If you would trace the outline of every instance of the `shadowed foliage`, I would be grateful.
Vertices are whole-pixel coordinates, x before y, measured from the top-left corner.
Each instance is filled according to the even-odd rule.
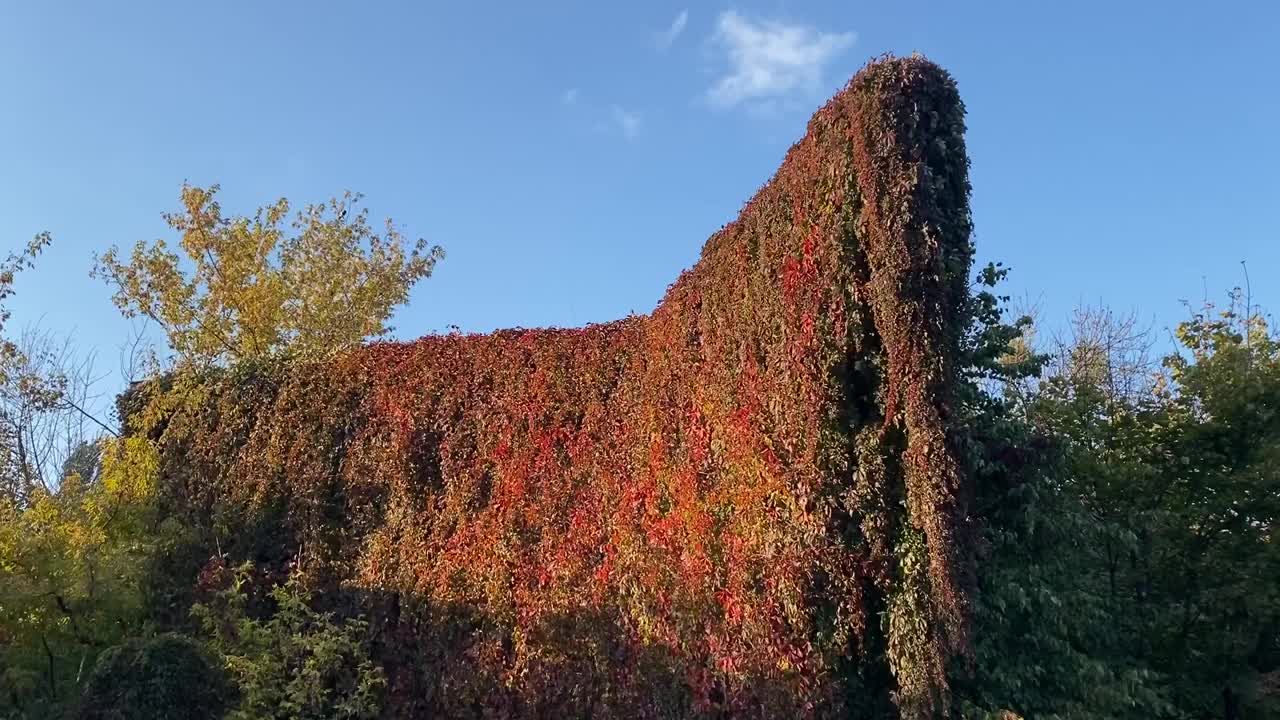
[[[213,720],[221,717],[231,691],[231,686],[200,644],[180,635],[166,634],[146,640],[135,640],[109,649],[102,653],[86,685],[79,718],[83,720]]]

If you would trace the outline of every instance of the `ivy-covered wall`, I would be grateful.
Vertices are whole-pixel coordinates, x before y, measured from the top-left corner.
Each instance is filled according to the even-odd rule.
[[[161,562],[177,618],[186,592],[199,593],[199,567],[215,550],[272,566],[300,565],[313,584],[344,593],[371,615],[398,715],[535,717],[826,716],[891,700],[906,714],[928,715],[946,696],[948,663],[968,654],[968,590],[972,581],[967,480],[948,423],[972,250],[962,103],[948,74],[920,57],[873,61],[815,116],[776,174],[730,223],[708,240],[698,263],[675,282],[653,314],[578,329],[505,331],[374,344],[321,363],[281,363],[219,371],[180,391],[149,431],[160,448],[162,497],[191,538]],[[158,386],[135,391],[136,408]]]

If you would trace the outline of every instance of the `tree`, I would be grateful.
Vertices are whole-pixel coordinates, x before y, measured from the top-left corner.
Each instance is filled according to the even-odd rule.
[[[152,554],[154,515],[149,501],[154,490],[155,454],[149,443],[136,437],[103,441],[98,457],[82,449],[67,466],[70,472],[52,490],[38,484],[20,503],[13,498],[0,499],[0,637],[0,685],[9,690],[0,700],[0,716],[49,717],[75,701],[100,651],[123,641],[142,625],[142,590],[147,557]],[[93,472],[92,478],[79,475],[84,469]]]
[[[975,659],[972,669],[957,668],[955,716],[975,720],[1010,720],[1014,718],[1133,719],[1158,717],[1167,704],[1152,686],[1151,673],[1116,662],[1106,651],[1108,608],[1081,578],[1093,568],[1090,551],[1108,531],[1073,495],[1062,491],[1064,460],[1054,440],[1028,421],[1028,406],[1046,382],[1042,377],[1047,365],[1056,376],[1055,356],[1035,352],[1032,320],[1027,315],[1007,322],[1004,307],[1008,299],[992,291],[1009,271],[993,264],[978,274],[979,285],[991,288],[973,294],[969,310],[971,322],[963,352],[967,381],[960,387],[957,426],[965,429],[960,438],[976,488],[976,507],[983,540],[974,605]]]
[[[51,242],[51,236],[46,231],[38,234],[20,251],[9,254],[5,260],[0,263],[0,331],[10,318],[10,312],[3,304],[14,294],[14,283],[17,273],[33,266],[34,260]],[[0,341],[0,357],[6,360],[19,353],[17,347],[8,339]]]
[[[407,302],[410,287],[429,275],[444,252],[420,239],[411,245],[389,219],[380,235],[369,225],[367,209],[356,209],[363,196],[351,193],[302,209],[289,223],[290,204],[283,198],[249,216],[224,216],[215,187],[183,186],[182,211],[164,216],[170,227],[180,234],[180,256],[162,238],[150,244],[139,241],[126,261],[116,246],[97,257],[93,274],[114,288],[113,302],[127,317],[143,317],[160,325],[178,359],[200,365],[259,359],[284,351],[307,357],[339,350],[392,331],[388,321],[395,307]]]
[[[1182,352],[1165,358],[1171,386],[1162,396],[1165,414],[1151,432],[1158,444],[1148,461],[1161,479],[1149,541],[1143,549],[1144,592],[1140,599],[1153,609],[1144,628],[1154,638],[1149,650],[1155,660],[1185,679],[1178,692],[1192,712],[1220,708],[1227,718],[1275,717],[1280,710],[1280,698],[1264,687],[1280,674],[1280,547],[1275,541],[1280,518],[1280,340],[1239,289],[1224,309],[1207,306],[1176,329]]]
[[[22,405],[45,407],[54,400],[43,383],[29,384],[30,376],[23,371],[28,362],[23,350],[3,332],[10,317],[10,312],[4,303],[14,294],[14,283],[19,272],[32,266],[35,258],[52,241],[47,232],[36,235],[21,251],[9,254],[0,265],[0,394],[19,400]],[[6,416],[0,419],[0,500],[11,500],[17,502],[36,484],[35,470],[27,459],[18,435],[11,431],[14,425]]]
[[[86,452],[92,452],[100,435],[115,432],[90,412],[94,400],[93,387],[99,378],[95,375],[93,354],[80,355],[69,340],[58,340],[51,333],[29,326],[17,337],[0,381],[0,482],[7,490],[6,494],[20,501],[38,486],[52,492],[67,473],[67,462],[77,463],[83,479],[91,479],[90,467],[84,465]]]
[[[1018,592],[990,595],[1006,629],[1013,603],[1033,601],[1051,571],[1059,576],[1042,626],[1071,618],[1064,627],[1069,649],[1130,684],[1127,692],[1114,699],[1127,703],[1129,716],[1258,718],[1275,716],[1275,679],[1280,676],[1280,556],[1274,538],[1280,502],[1280,343],[1237,291],[1225,311],[1208,306],[1176,329],[1178,348],[1159,365],[1147,359],[1148,336],[1128,318],[1103,311],[1077,313],[1071,338],[1057,346],[1050,373],[1036,388],[1025,409],[1027,421],[1061,454],[1057,465],[1036,490],[1043,497],[1021,511],[1026,528],[1013,548],[1030,561],[1011,574]],[[1058,702],[1029,708],[1038,716],[1056,713],[1083,717],[1088,706]],[[1065,541],[1048,555],[1034,539],[1066,527]],[[1044,668],[1047,644],[1040,638],[1027,666]],[[1108,686],[1094,681],[1067,695],[1079,700]],[[1123,717],[1121,704],[1109,710],[1094,715]],[[1044,688],[1029,676],[1021,678],[1021,687]]]

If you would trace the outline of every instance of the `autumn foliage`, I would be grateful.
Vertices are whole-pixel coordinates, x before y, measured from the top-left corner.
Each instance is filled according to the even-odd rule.
[[[514,330],[370,345],[321,361],[274,361],[210,372],[148,430],[160,446],[162,494],[173,513],[200,529],[199,546],[265,564],[300,568],[309,582],[346,593],[372,616],[392,703],[405,716],[662,717],[729,712],[734,717],[828,716],[853,703],[879,667],[891,676],[894,700],[905,713],[927,714],[946,698],[948,664],[968,654],[968,591],[971,580],[966,476],[949,423],[971,252],[963,108],[950,76],[922,58],[872,62],[814,116],[776,174],[730,223],[708,240],[698,263],[676,281],[653,313],[580,329]],[[166,570],[196,588],[200,564],[174,553]],[[156,384],[129,398],[139,408]]]

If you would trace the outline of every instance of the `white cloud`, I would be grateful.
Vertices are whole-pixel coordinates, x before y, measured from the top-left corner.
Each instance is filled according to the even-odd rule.
[[[642,113],[637,110],[629,110],[617,104],[603,105],[592,101],[591,97],[585,94],[578,88],[570,88],[561,94],[561,101],[566,108],[566,114],[595,132],[624,138],[629,141],[633,140],[640,134],[643,123]]]
[[[618,106],[614,105],[611,109],[613,121],[624,137],[629,140],[634,139],[638,134],[641,128],[642,120],[638,113],[625,110]]]
[[[707,99],[715,106],[726,108],[745,102],[781,97],[797,91],[813,91],[819,89],[825,67],[854,44],[855,36],[852,32],[826,33],[809,26],[787,23],[776,20],[752,20],[730,9],[719,16],[712,42],[726,53],[727,72],[707,93]]]
[[[688,21],[688,10],[681,10],[667,29],[658,33],[656,37],[656,44],[659,51],[665,51],[670,48],[677,38],[683,33]]]

